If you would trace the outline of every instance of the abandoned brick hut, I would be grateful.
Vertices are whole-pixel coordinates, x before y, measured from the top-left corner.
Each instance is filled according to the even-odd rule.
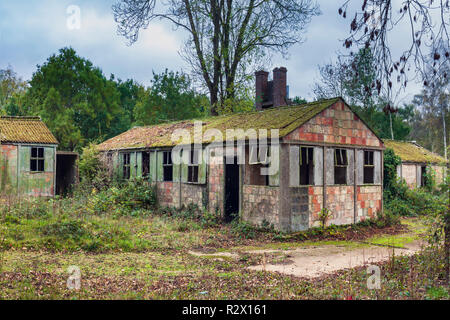
[[[32,196],[53,197],[55,193],[55,186],[56,150],[58,143],[56,139],[39,117],[11,117],[1,116],[0,122],[0,197],[11,197]]]
[[[227,140],[226,129],[279,129],[279,157],[272,160],[279,164],[277,172],[269,176],[262,176],[260,168],[266,165],[267,149],[250,146],[246,135],[238,135],[232,139],[245,144],[245,164],[226,164],[222,153],[214,146],[208,145],[212,140],[204,139],[202,147],[209,159],[198,164],[194,161],[179,165],[173,163],[170,154],[175,145],[170,136],[178,129],[186,129],[192,134],[194,130],[194,120],[189,120],[151,126],[134,128],[99,145],[98,149],[106,155],[104,159],[113,164],[114,171],[124,178],[144,176],[156,183],[157,197],[160,205],[176,207],[193,203],[206,208],[211,212],[219,212],[227,219],[237,212],[243,220],[259,225],[265,222],[273,225],[276,229],[291,232],[307,229],[318,224],[317,218],[322,208],[327,207],[332,213],[329,224],[349,224],[373,217],[382,209],[382,164],[384,145],[371,129],[355,114],[342,98],[331,99],[295,106],[281,106],[288,103],[286,96],[286,68],[274,69],[274,81],[267,81],[267,72],[257,73],[257,111],[213,117],[202,119],[201,129],[204,134],[210,129],[218,129]],[[190,160],[196,159],[194,147]]]
[[[409,142],[405,141],[384,140],[385,147],[392,149],[396,155],[400,157],[402,162],[397,168],[397,173],[398,177],[403,178],[410,188],[422,187],[426,184],[427,170],[433,173],[437,186],[443,182],[445,177],[447,161],[442,157],[422,147],[413,141]]]

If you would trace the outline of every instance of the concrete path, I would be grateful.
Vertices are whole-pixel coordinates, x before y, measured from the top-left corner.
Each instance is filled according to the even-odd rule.
[[[411,255],[421,250],[422,245],[419,241],[415,241],[408,244],[403,248],[396,248],[377,246],[373,246],[361,248],[350,248],[343,246],[328,245],[317,247],[303,247],[292,250],[264,250],[250,251],[249,253],[269,254],[278,253],[282,253],[288,259],[279,264],[265,264],[249,267],[252,270],[262,270],[275,272],[307,278],[314,278],[340,270],[360,266],[368,265],[375,262],[388,261],[394,252],[395,256],[404,255]]]

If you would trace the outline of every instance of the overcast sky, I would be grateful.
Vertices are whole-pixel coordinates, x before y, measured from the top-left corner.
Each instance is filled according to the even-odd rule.
[[[116,26],[113,18],[111,6],[116,0],[29,0],[25,1],[9,0],[0,0],[0,70],[10,65],[24,79],[29,80],[38,65],[43,64],[49,56],[65,46],[72,46],[79,55],[88,59],[101,68],[107,77],[112,73],[122,79],[132,78],[146,85],[150,83],[153,70],[158,73],[165,69],[189,71],[188,67],[178,53],[182,46],[185,34],[172,28],[169,24],[158,21],[153,22],[148,29],[141,32],[138,42],[128,47],[124,38],[116,34]],[[322,65],[336,58],[336,51],[344,51],[340,41],[349,33],[349,20],[342,19],[337,12],[344,0],[318,0],[323,15],[314,18],[308,28],[304,43],[292,47],[289,51],[290,58],[286,60],[279,56],[274,57],[273,64],[265,69],[271,70],[277,66],[285,66],[288,70],[288,81],[291,96],[299,96],[313,99],[312,86],[318,78],[318,65]],[[79,6],[81,15],[81,28],[70,30],[67,26],[67,20],[70,15],[67,11],[70,5]],[[420,85],[411,84],[398,102],[405,102],[411,100],[412,96],[420,91]],[[400,46],[405,40],[400,31],[398,38],[393,41]]]

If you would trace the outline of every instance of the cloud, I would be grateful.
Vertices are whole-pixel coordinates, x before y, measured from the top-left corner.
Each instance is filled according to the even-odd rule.
[[[95,65],[100,67],[107,76],[112,73],[121,79],[131,78],[148,85],[153,71],[161,73],[164,69],[189,71],[189,68],[178,52],[182,47],[187,35],[181,30],[174,31],[171,24],[160,21],[153,21],[147,30],[142,30],[138,40],[133,46],[126,46],[126,40],[117,34],[111,7],[115,0],[100,1],[78,0],[31,0],[27,1],[0,1],[0,69],[10,63],[16,71],[26,79],[30,79],[38,64],[43,64],[49,56],[57,52],[62,47],[71,46],[82,56],[92,61]],[[313,98],[312,87],[318,78],[318,67],[335,59],[337,51],[344,51],[341,40],[348,35],[350,18],[342,19],[337,12],[342,1],[319,0],[323,15],[313,18],[305,34],[306,39],[304,43],[294,46],[289,50],[290,58],[287,60],[277,54],[273,58],[273,65],[266,68],[271,69],[277,66],[286,66],[288,70],[288,80],[291,96],[298,95],[309,99]],[[77,30],[68,30],[67,25],[67,9],[70,5],[79,5],[81,16],[81,28]],[[404,35],[407,30],[404,25],[392,36],[393,52],[396,56],[408,40]],[[410,83],[407,91],[401,97],[411,97],[420,90],[420,85]],[[358,1],[352,1],[352,5],[360,5]]]

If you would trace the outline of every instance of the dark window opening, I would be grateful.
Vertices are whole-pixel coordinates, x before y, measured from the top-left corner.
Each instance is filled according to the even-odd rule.
[[[191,150],[189,162],[188,167],[188,182],[194,183],[198,183],[199,163],[199,150]]]
[[[422,166],[421,169],[421,187],[425,187],[427,184],[428,183],[427,178],[427,173],[426,166]]]
[[[130,161],[131,157],[130,153],[124,153],[123,156],[123,179],[130,179]]]
[[[364,151],[364,162],[363,179],[363,183],[366,184],[373,184],[374,182],[374,152],[372,151]]]
[[[165,181],[169,182],[173,181],[173,165],[172,161],[171,152],[169,151],[164,151],[163,154],[163,181]]]
[[[347,184],[347,167],[348,165],[347,150],[343,149],[335,149],[335,157],[334,176],[335,180],[334,183],[337,184]]]
[[[314,171],[313,148],[307,147],[301,147],[300,150],[300,185],[309,185],[313,184]]]
[[[142,176],[143,178],[147,178],[149,176],[150,168],[150,153],[148,152],[142,152]]]
[[[44,152],[44,148],[40,147],[33,147],[31,148],[30,167],[30,171],[33,172],[44,172],[45,163]]]

